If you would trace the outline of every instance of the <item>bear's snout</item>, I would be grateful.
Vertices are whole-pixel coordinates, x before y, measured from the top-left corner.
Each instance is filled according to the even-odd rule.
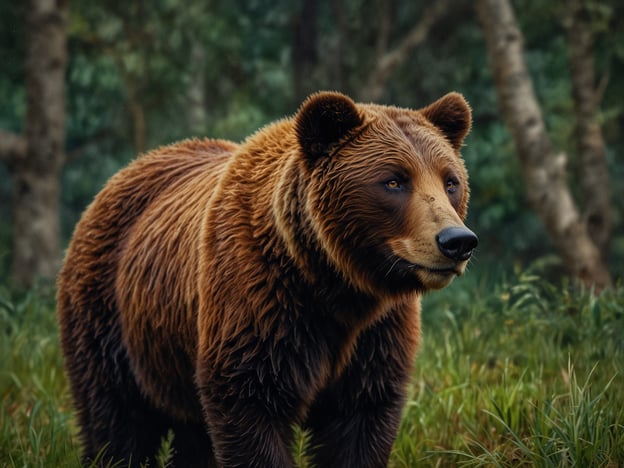
[[[468,260],[472,254],[473,250],[478,246],[478,237],[470,230],[464,227],[450,227],[443,230],[437,234],[436,239],[437,244],[440,251],[443,255],[457,262]]]

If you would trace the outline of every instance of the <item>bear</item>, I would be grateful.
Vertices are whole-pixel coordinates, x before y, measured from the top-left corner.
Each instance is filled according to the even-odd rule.
[[[62,349],[85,462],[120,461],[130,466],[153,461],[162,441],[172,433],[173,466],[206,466],[293,467],[292,447],[297,427],[309,436],[308,454],[315,467],[386,467],[399,426],[420,339],[420,299],[425,292],[443,288],[463,272],[479,240],[464,224],[469,196],[468,176],[460,151],[471,126],[471,109],[462,95],[453,91],[420,110],[357,102],[342,93],[325,91],[308,96],[294,115],[265,126],[240,144],[219,139],[190,139],[143,154],[113,176],[83,213],[69,244],[58,280],[58,316]]]

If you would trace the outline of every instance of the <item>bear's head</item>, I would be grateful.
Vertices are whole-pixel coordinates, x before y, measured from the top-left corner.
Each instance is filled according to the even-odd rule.
[[[471,125],[471,109],[459,93],[450,93],[423,109],[413,110],[369,104],[356,104],[348,97],[336,92],[323,92],[308,97],[295,116],[295,129],[308,187],[305,196],[305,209],[316,238],[336,270],[357,289],[373,294],[438,289],[448,285],[455,276],[462,274],[478,241],[476,236],[464,226],[469,196],[468,176],[459,151]]]

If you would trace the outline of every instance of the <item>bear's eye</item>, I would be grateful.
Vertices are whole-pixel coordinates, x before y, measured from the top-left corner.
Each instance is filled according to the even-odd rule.
[[[457,190],[459,184],[458,181],[452,178],[448,178],[446,182],[446,190],[448,194],[454,194]]]
[[[402,184],[396,179],[392,179],[384,183],[387,190],[394,191],[401,190],[402,188]]]

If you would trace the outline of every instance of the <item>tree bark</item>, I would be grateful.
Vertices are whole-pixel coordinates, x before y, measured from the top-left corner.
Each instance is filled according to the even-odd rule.
[[[12,279],[15,284],[22,287],[29,287],[38,279],[50,280],[55,277],[60,261],[60,222],[59,217],[60,175],[64,160],[64,82],[67,58],[66,47],[66,27],[68,4],[67,0],[30,0],[26,8],[27,45],[26,60],[26,90],[27,108],[23,137],[2,133],[8,137],[0,147],[1,159],[6,160],[13,179],[13,230]]]
[[[135,153],[140,154],[144,153],[147,148],[147,133],[145,115],[144,109],[140,98],[138,89],[139,87],[133,77],[128,73],[121,73],[124,78],[125,86],[127,94],[128,105],[133,126],[133,140]]]
[[[398,67],[406,61],[412,51],[426,39],[435,22],[448,12],[451,4],[449,0],[439,0],[429,4],[417,23],[402,39],[393,49],[387,50],[389,28],[386,23],[389,19],[386,15],[382,15],[380,34],[376,50],[377,58],[369,79],[359,94],[358,99],[362,101],[378,101],[382,98],[387,82]]]
[[[295,101],[299,102],[305,98],[310,92],[315,91],[316,72],[318,65],[317,37],[319,4],[317,0],[303,0],[301,10],[298,14],[294,16],[292,25],[293,31],[293,40],[292,55]]]
[[[190,57],[190,79],[187,91],[187,118],[188,126],[192,134],[200,136],[205,132],[207,120],[206,103],[206,89],[205,70],[206,56],[204,44],[198,40],[194,40],[191,46]]]
[[[564,153],[555,151],[546,129],[524,58],[522,33],[519,29],[509,0],[477,0],[476,7],[484,33],[499,100],[505,122],[511,133],[522,168],[529,202],[544,224],[567,269],[584,283],[601,289],[611,284],[610,273],[597,248],[590,237],[567,184],[567,158]]]
[[[573,96],[576,119],[576,133],[579,157],[579,185],[584,204],[584,216],[590,237],[600,250],[603,260],[607,261],[609,257],[612,228],[611,213],[611,191],[609,173],[606,159],[605,146],[598,120],[599,94],[596,90],[595,82],[593,48],[594,40],[590,22],[590,15],[586,8],[586,0],[572,0],[568,6],[568,14],[564,22],[566,28]]]
[[[344,11],[343,0],[330,0],[331,11],[335,22],[336,34],[336,40],[333,49],[329,55],[330,71],[329,82],[335,83],[335,89],[344,91],[350,94],[349,85],[349,80],[345,79],[349,75],[346,64],[345,55],[349,49],[347,40],[349,31],[347,16]]]
[[[8,132],[0,129],[0,161],[5,161],[9,164],[18,159],[24,158],[26,154],[26,142],[23,136]]]

